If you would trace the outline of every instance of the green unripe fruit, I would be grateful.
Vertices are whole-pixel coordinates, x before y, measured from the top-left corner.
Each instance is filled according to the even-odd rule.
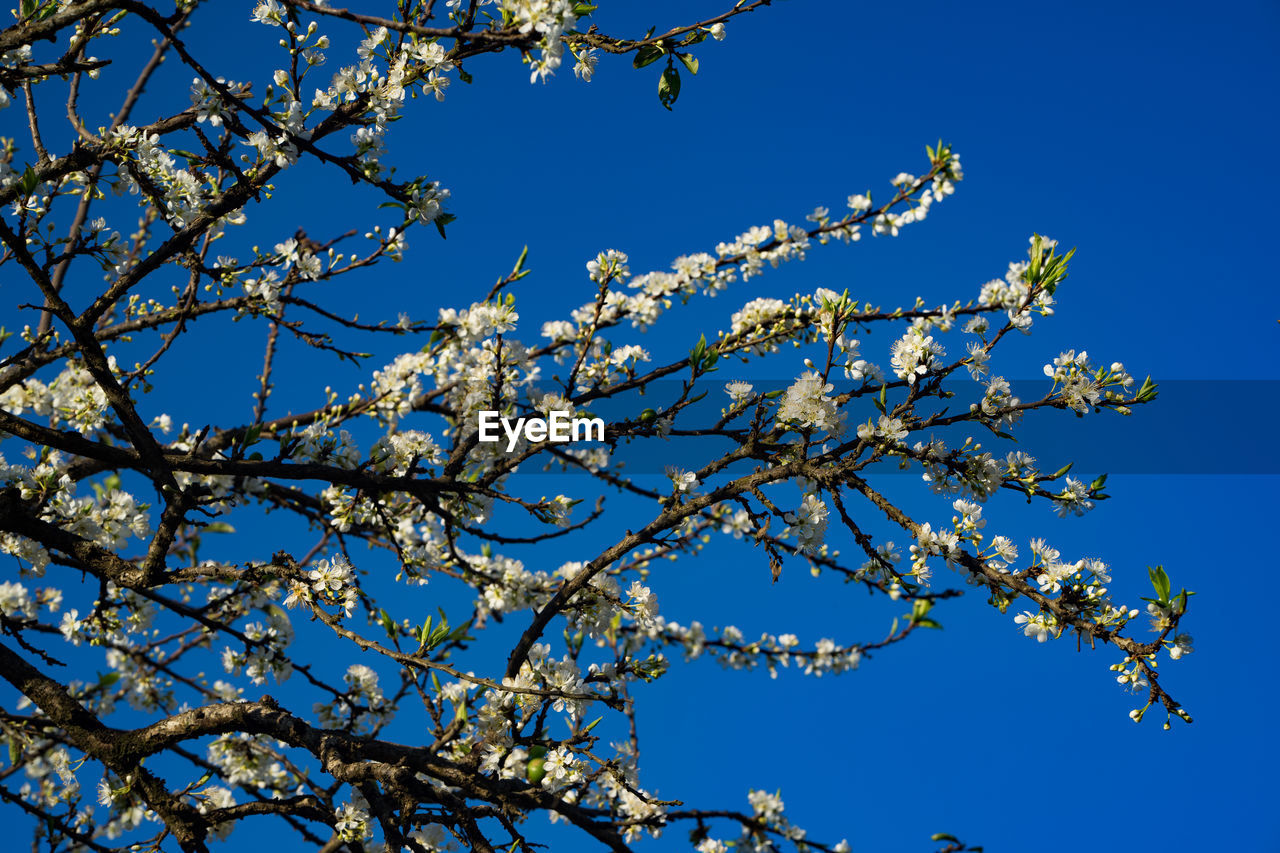
[[[528,781],[535,785],[540,784],[546,774],[545,767],[545,760],[542,756],[529,760],[526,766],[526,777]]]

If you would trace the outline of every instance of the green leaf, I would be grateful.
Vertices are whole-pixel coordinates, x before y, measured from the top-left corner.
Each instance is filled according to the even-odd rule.
[[[913,603],[910,617],[913,624],[918,623],[931,610],[933,605],[931,601],[927,599],[916,599]]]
[[[446,639],[450,642],[458,642],[472,638],[468,636],[468,632],[473,622],[469,621],[454,629],[448,634]]]
[[[16,766],[21,755],[21,747],[16,738],[12,736],[8,738],[8,748],[10,764]]]
[[[670,111],[679,96],[681,83],[679,73],[674,65],[668,65],[659,80],[659,102]]]
[[[1134,398],[1134,402],[1148,402],[1155,399],[1158,394],[1158,385],[1151,380],[1150,376],[1147,376]]]
[[[203,528],[203,532],[214,533],[234,533],[235,529],[232,525],[226,522],[212,522]]]
[[[395,623],[385,609],[379,609],[378,614],[379,622],[386,632],[389,638],[393,639],[396,635],[396,627]]]
[[[959,843],[959,839],[948,833],[940,832],[933,834],[930,838],[931,841],[946,841]]]
[[[434,629],[430,629],[432,618],[429,616],[424,626],[421,642],[427,650],[435,648],[451,636],[451,630],[443,609],[437,607],[437,611],[441,617],[440,622]],[[462,627],[464,632],[470,623],[468,623]]]
[[[1168,603],[1171,586],[1170,581],[1165,571],[1162,566],[1157,566],[1153,568],[1149,568],[1149,575],[1154,589],[1157,594],[1159,602],[1163,605]]]
[[[30,195],[39,184],[39,179],[32,166],[28,165],[23,173],[20,186],[23,191],[24,195]]]
[[[433,221],[442,239],[447,239],[445,230],[445,226],[456,220],[456,216],[449,214],[442,214]]]
[[[706,340],[705,335],[700,336],[700,340],[690,352],[690,363],[695,367],[701,363],[703,355],[706,349]]]
[[[694,75],[698,74],[699,63],[698,59],[690,54],[682,53],[676,53],[676,58]]]
[[[927,599],[917,599],[913,601],[912,612],[910,615],[910,625],[941,630],[943,626],[935,620],[927,616],[933,606],[933,602]]]
[[[642,46],[637,52],[633,62],[633,67],[637,69],[644,67],[652,63],[664,55],[665,51],[660,45],[651,44]]]

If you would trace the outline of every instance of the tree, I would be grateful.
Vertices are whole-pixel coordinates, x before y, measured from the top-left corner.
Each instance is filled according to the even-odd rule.
[[[1033,540],[1029,557],[1005,536],[985,533],[987,501],[1005,490],[1080,515],[1105,498],[1105,476],[1087,483],[1021,453],[984,450],[981,441],[1007,441],[1023,416],[1124,414],[1156,397],[1155,385],[1072,351],[1054,357],[1037,397],[1023,402],[990,366],[996,344],[1050,313],[1073,253],[1036,234],[1024,259],[969,301],[885,309],[824,288],[790,300],[757,298],[667,360],[638,345],[639,334],[694,302],[836,241],[895,236],[949,196],[962,177],[958,154],[939,141],[920,176],[899,173],[887,198],[852,194],[842,215],[817,207],[804,227],[779,220],[654,272],[633,276],[626,254],[608,249],[590,261],[582,308],[542,327],[540,345],[516,339],[526,255],[469,307],[442,307],[431,320],[363,321],[326,306],[325,282],[358,281],[402,257],[407,233],[450,226],[449,191],[425,175],[405,181],[384,159],[393,124],[415,97],[439,98],[486,54],[518,51],[535,81],[547,81],[568,53],[585,80],[603,54],[631,55],[635,68],[656,65],[660,103],[672,109],[706,39],[723,39],[726,22],[770,3],[741,1],[720,15],[638,39],[608,37],[589,25],[593,6],[561,0],[389,4],[384,17],[298,0],[261,0],[251,16],[281,38],[271,81],[231,82],[213,74],[197,48],[199,27],[241,29],[191,2],[168,14],[133,0],[26,1],[0,37],[0,104],[26,140],[6,139],[0,167],[1,261],[24,328],[5,333],[0,420],[8,461],[0,458],[0,544],[16,576],[0,585],[0,674],[16,691],[0,717],[11,756],[0,797],[32,818],[37,844],[58,849],[208,849],[242,821],[270,819],[322,849],[533,849],[539,831],[525,817],[548,811],[613,851],[660,831],[687,831],[696,849],[850,849],[808,837],[785,818],[779,796],[753,789],[748,813],[661,799],[646,789],[637,754],[635,694],[677,660],[711,656],[734,668],[794,666],[815,674],[849,671],[865,656],[937,624],[934,605],[965,590],[934,587],[939,568],[969,586],[1038,641],[1067,637],[1120,650],[1119,679],[1167,717],[1191,718],[1159,683],[1156,660],[1191,650],[1179,627],[1189,597],[1155,567],[1145,615],[1108,597],[1109,567]],[[749,540],[773,579],[804,566],[911,608],[881,641],[805,645],[789,633],[759,639],[666,620],[653,593],[670,562],[695,558],[718,536]],[[266,328],[252,418],[180,429],[150,401],[167,395],[162,368],[183,343],[234,321]],[[269,215],[290,174],[305,168],[376,191],[385,221],[370,231],[288,236]],[[289,337],[311,348],[316,365],[369,362],[349,341],[392,339],[403,352],[356,388],[293,391],[284,414],[271,405],[277,353]],[[917,521],[871,482],[877,470],[916,468],[931,492],[951,496],[951,520]],[[728,362],[765,363],[793,344],[808,355],[808,370],[780,388],[712,376]],[[618,464],[627,449],[676,444],[701,456],[655,488]],[[141,117],[145,90],[171,66],[194,78],[192,101]],[[154,50],[124,94],[99,90],[102,70],[139,62],[110,38],[152,37]],[[543,496],[522,472],[545,465],[582,474],[572,495]],[[600,418],[604,433],[581,447],[555,438],[560,423]],[[859,340],[883,327],[892,338],[885,370]],[[272,513],[273,541],[234,531],[256,512]],[[607,542],[582,562],[561,559],[562,543]],[[873,533],[873,523],[897,527],[911,542],[906,550]],[[416,591],[427,583],[442,609],[424,618]],[[982,384],[976,401],[961,396],[964,376]],[[556,567],[529,568],[521,552]]]

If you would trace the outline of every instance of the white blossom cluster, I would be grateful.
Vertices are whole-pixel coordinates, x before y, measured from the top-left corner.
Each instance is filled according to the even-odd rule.
[[[149,505],[140,502],[130,493],[120,489],[118,477],[111,489],[98,491],[95,497],[76,497],[76,483],[66,471],[72,461],[55,450],[46,453],[36,466],[9,465],[0,454],[0,486],[14,486],[22,500],[36,500],[41,502],[40,520],[53,523],[101,548],[114,549],[124,548],[130,538],[147,539],[151,534]],[[16,533],[0,532],[0,551],[18,558],[26,571],[37,576],[43,575],[50,561],[49,553],[42,545]]]
[[[546,80],[560,65],[564,48],[561,36],[575,25],[577,20],[574,10],[575,4],[572,0],[501,0],[502,9],[512,16],[516,25],[523,34],[536,33],[540,36],[540,58],[532,62],[531,81]]]
[[[378,725],[390,720],[392,716],[388,701],[379,686],[377,673],[371,668],[362,664],[349,665],[344,678],[349,691],[327,703],[315,703],[312,709],[323,728],[347,728],[358,734],[369,734]]]
[[[805,849],[806,831],[790,822],[784,813],[785,807],[780,791],[770,792],[758,789],[750,789],[747,797],[751,810],[751,815],[759,824],[754,828],[744,824],[741,836],[728,842],[708,836],[696,844],[694,849],[699,853],[729,853],[734,850],[756,851],[756,853],[779,849],[776,840],[770,837],[770,833],[795,844],[801,849]],[[851,847],[847,840],[842,840],[828,848],[834,853],[850,853]]]
[[[11,414],[20,415],[29,410],[37,416],[47,417],[51,426],[68,426],[85,436],[97,433],[111,418],[106,395],[86,366],[81,361],[68,361],[58,376],[48,383],[32,377],[11,385],[0,394],[0,409]],[[118,376],[120,372],[114,356],[108,356],[108,365],[112,373]]]
[[[786,514],[785,519],[789,526],[783,535],[795,535],[797,542],[797,550],[806,553],[814,553],[821,548],[828,524],[829,508],[816,494],[806,494],[799,508],[792,513]]]
[[[836,401],[829,395],[835,387],[815,371],[809,371],[797,379],[787,390],[778,409],[778,419],[793,424],[803,429],[810,429],[837,435],[843,431],[846,413],[837,409]]]

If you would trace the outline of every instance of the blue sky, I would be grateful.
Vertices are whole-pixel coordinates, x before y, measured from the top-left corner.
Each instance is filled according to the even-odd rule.
[[[1136,413],[1122,440],[1158,444],[1177,426],[1227,454],[1239,433],[1264,433],[1274,406],[1278,308],[1271,154],[1280,124],[1269,103],[1280,83],[1277,4],[865,4],[787,0],[729,23],[727,40],[700,45],[701,74],[686,80],[674,113],[657,103],[658,65],[634,72],[628,60],[605,56],[589,86],[573,79],[567,65],[550,84],[532,86],[514,54],[471,62],[474,85],[453,84],[445,103],[414,102],[391,139],[392,158],[406,173],[427,172],[453,191],[448,241],[416,232],[405,261],[327,296],[368,320],[407,311],[419,319],[481,297],[527,244],[532,275],[517,285],[523,339],[593,296],[582,264],[605,247],[628,251],[635,271],[654,269],[777,217],[799,223],[817,204],[839,209],[848,193],[886,189],[897,171],[924,172],[924,147],[942,137],[961,154],[966,178],[954,195],[898,238],[816,248],[808,259],[672,315],[643,341],[658,361],[680,355],[750,298],[830,287],[885,306],[968,298],[1022,255],[1033,231],[1079,248],[1055,316],[997,351],[997,373],[1031,380],[1061,350],[1075,348],[1160,380],[1238,380],[1194,412],[1163,401]],[[858,851],[926,851],[930,832],[948,831],[992,851],[1141,850],[1280,849],[1272,765],[1279,756],[1274,729],[1264,721],[1280,694],[1271,677],[1274,642],[1251,589],[1265,582],[1274,562],[1258,534],[1274,525],[1277,457],[1261,442],[1254,475],[1187,474],[1189,450],[1171,446],[1156,473],[1113,473],[1109,501],[1084,519],[1057,519],[1047,507],[997,499],[986,509],[993,528],[1021,542],[1044,535],[1068,556],[1100,556],[1113,566],[1117,596],[1133,605],[1147,592],[1146,565],[1164,564],[1177,585],[1197,591],[1185,627],[1196,636],[1196,653],[1167,666],[1166,684],[1197,719],[1166,734],[1155,719],[1136,727],[1125,715],[1134,704],[1106,669],[1121,658],[1112,650],[1078,653],[1068,640],[1039,646],[976,596],[938,607],[943,632],[922,632],[836,680],[723,672],[704,659],[639,690],[645,786],[700,806],[746,808],[746,787],[781,788],[791,819],[822,841],[847,837]],[[791,564],[775,586],[761,554],[727,545],[655,573],[652,584],[669,619],[851,640],[878,638],[902,609]],[[250,213],[254,240],[268,246],[302,226],[315,238],[378,221],[373,198],[313,178],[284,178],[271,215]],[[252,369],[235,381],[156,401],[179,421],[251,413]],[[276,405],[304,407],[323,385],[366,380],[369,372],[326,366],[287,346]],[[605,2],[600,28],[637,36],[727,2]],[[238,37],[219,43],[214,72],[243,79],[275,37],[228,4]],[[922,518],[949,519],[952,510],[905,476],[883,482]],[[232,366],[256,367],[261,329],[236,329],[216,354]],[[1070,429],[1060,429],[1032,454],[1069,459]],[[785,379],[804,369],[784,352],[764,378]],[[177,371],[202,357],[200,338],[169,363]],[[557,564],[576,557],[555,545],[528,558]],[[881,331],[864,345],[886,363],[889,337]],[[681,849],[681,831],[640,849]],[[565,489],[528,477],[530,491]],[[579,838],[555,850],[593,849]],[[177,91],[156,87],[153,104]]]

